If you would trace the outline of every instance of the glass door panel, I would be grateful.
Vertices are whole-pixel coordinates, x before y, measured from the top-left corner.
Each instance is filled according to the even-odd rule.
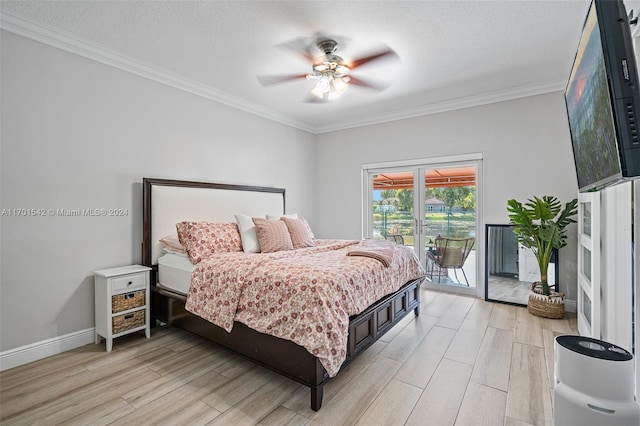
[[[437,166],[420,169],[425,182],[423,208],[424,212],[420,225],[425,234],[423,239],[427,277],[433,286],[452,286],[472,289],[476,287],[476,231],[477,227],[476,204],[476,167],[472,165],[444,167]]]
[[[372,203],[372,212],[373,238],[392,240],[403,245],[414,246],[415,238],[414,193],[414,172],[410,170],[395,170],[386,172],[374,173],[373,178]]]
[[[591,264],[591,251],[587,248],[583,246],[582,249],[582,265],[581,270],[583,275],[585,279],[584,281],[586,286],[590,289],[590,284],[592,279],[591,274],[592,269]]]
[[[577,308],[578,330],[581,335],[599,339],[601,335],[600,264],[600,192],[592,192],[579,194],[578,216],[578,293]]]

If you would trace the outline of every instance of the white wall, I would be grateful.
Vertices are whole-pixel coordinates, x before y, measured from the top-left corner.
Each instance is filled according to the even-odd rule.
[[[283,187],[287,190],[287,211],[301,213],[315,226],[315,203],[313,180],[315,173],[315,140],[313,135],[192,95],[3,31],[1,35],[1,209],[42,208],[47,209],[120,208],[128,210],[128,215],[121,217],[1,217],[0,352],[85,329],[94,327],[93,270],[141,261],[141,182],[143,177],[171,178]]]
[[[483,153],[484,184],[483,215],[485,223],[508,223],[506,201],[510,198],[523,200],[534,195],[557,195],[564,203],[577,196],[577,184],[563,94],[559,92],[400,121],[318,135],[317,183],[317,221],[316,234],[341,238],[359,238],[361,234],[361,164],[398,160],[416,159],[470,153]],[[576,225],[570,228],[568,246],[560,251],[560,284],[568,299],[576,299]]]

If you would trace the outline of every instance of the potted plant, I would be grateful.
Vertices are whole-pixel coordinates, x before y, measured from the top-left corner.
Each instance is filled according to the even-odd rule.
[[[532,314],[553,318],[562,318],[564,314],[563,293],[551,292],[548,283],[548,269],[553,250],[566,246],[566,229],[569,224],[577,222],[573,219],[577,212],[577,199],[567,202],[563,208],[560,201],[554,196],[532,197],[524,204],[514,199],[507,200],[507,208],[511,223],[518,242],[533,252],[537,260],[540,274],[540,282],[533,284],[529,299],[528,309]]]

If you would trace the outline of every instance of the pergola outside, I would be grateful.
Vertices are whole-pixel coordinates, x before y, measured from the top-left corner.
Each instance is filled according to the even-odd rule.
[[[425,172],[425,188],[446,187],[475,186],[475,167],[460,167],[456,168],[429,169]],[[381,173],[374,176],[373,181],[373,190],[379,190],[406,189],[414,189],[414,175],[412,171],[402,172]]]

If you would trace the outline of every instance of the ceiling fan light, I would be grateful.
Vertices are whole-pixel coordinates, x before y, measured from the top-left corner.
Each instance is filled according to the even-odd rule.
[[[323,99],[324,95],[322,92],[318,91],[319,90],[315,87],[309,92],[318,98],[321,99]]]
[[[348,84],[346,82],[343,78],[335,78],[333,81],[333,89],[334,87],[336,93],[339,95],[343,94],[347,89],[348,88]]]
[[[349,67],[341,64],[336,67],[334,72],[336,76],[342,77],[348,75],[348,74],[350,71]]]
[[[328,77],[324,76],[323,77],[319,79],[315,87],[316,90],[321,93],[326,93],[330,92],[331,84]]]

